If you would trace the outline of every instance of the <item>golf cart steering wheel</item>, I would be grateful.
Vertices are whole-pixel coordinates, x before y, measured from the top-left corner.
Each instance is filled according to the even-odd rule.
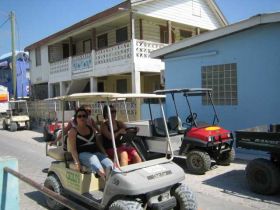
[[[193,125],[195,120],[196,120],[197,116],[197,113],[193,113],[189,115],[186,119],[186,123],[191,126]]]
[[[132,142],[138,131],[137,127],[129,127],[124,130],[126,130],[126,134],[122,135],[120,139],[123,144],[130,143]]]

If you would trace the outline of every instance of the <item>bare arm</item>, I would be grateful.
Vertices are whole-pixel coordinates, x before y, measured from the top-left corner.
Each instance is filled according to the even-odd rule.
[[[101,134],[97,134],[96,139],[96,144],[100,151],[106,155],[107,155],[106,151],[103,145],[103,138]]]
[[[93,130],[95,134],[100,132],[100,131],[97,125],[93,119],[91,117],[91,122]]]
[[[69,133],[68,138],[67,147],[68,145],[68,151],[70,151],[74,160],[75,165],[77,165],[77,169],[80,170],[81,165],[80,163],[78,154],[76,144],[76,139],[77,131],[73,128],[72,128]]]

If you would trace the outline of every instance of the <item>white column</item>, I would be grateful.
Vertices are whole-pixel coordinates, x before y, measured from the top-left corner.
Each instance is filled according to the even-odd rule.
[[[140,72],[135,70],[133,71],[132,72],[132,92],[135,93],[141,93],[141,83]]]
[[[48,98],[52,98],[53,96],[53,95],[52,92],[53,94],[52,88],[52,84],[50,83],[48,83]]]
[[[90,77],[90,92],[97,92],[97,78],[95,77]]]
[[[65,93],[64,89],[63,82],[59,82],[60,96],[63,96]]]

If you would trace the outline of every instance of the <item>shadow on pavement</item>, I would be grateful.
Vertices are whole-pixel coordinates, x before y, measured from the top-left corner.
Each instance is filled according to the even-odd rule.
[[[37,191],[35,191],[31,192],[25,193],[26,196],[34,201],[39,205],[46,208],[47,210],[47,206],[45,201],[45,197],[41,192]]]
[[[45,143],[46,141],[45,142],[44,137],[33,137],[32,139],[36,141],[41,143]]]
[[[262,195],[251,192],[248,185],[247,184],[244,170],[232,170],[232,171],[221,174],[214,177],[206,180],[201,183],[212,186],[218,188],[220,188],[222,192],[228,194],[242,198],[248,199],[251,200],[259,201],[280,206],[280,198],[279,193],[275,195]]]

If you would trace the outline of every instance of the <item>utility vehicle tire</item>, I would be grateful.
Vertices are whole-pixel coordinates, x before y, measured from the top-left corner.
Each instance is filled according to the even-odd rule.
[[[10,124],[10,131],[12,132],[17,131],[17,124],[14,122]]]
[[[203,151],[197,150],[193,150],[186,154],[186,164],[189,171],[193,173],[201,175],[203,174],[210,169],[211,163],[211,159],[208,153]]]
[[[59,194],[60,196],[62,193],[62,187],[59,180],[58,179],[55,175],[51,175],[47,177],[44,183],[44,186],[49,189]],[[66,208],[63,205],[47,196],[46,197],[46,203],[49,208],[53,210],[61,210]]]
[[[3,120],[2,125],[4,130],[7,130],[8,128],[7,124],[6,124],[5,120]]]
[[[140,203],[136,201],[126,200],[117,200],[115,201],[110,205],[109,210],[143,210],[143,208]]]
[[[253,160],[249,162],[245,170],[246,172],[246,176],[248,184],[252,191],[258,193],[267,195],[276,193],[280,188],[280,179],[279,181],[280,174],[280,170],[277,168],[278,167],[268,160],[260,158]]]
[[[235,151],[233,147],[231,150],[223,153],[217,158],[219,159],[216,159],[216,163],[220,165],[226,166],[230,165],[231,161],[232,163],[235,157]]]
[[[183,184],[182,184],[176,188],[172,192],[171,190],[171,195],[175,197],[177,202],[177,206],[173,209],[176,210],[197,210],[197,203],[195,197],[193,193],[187,185]]]

